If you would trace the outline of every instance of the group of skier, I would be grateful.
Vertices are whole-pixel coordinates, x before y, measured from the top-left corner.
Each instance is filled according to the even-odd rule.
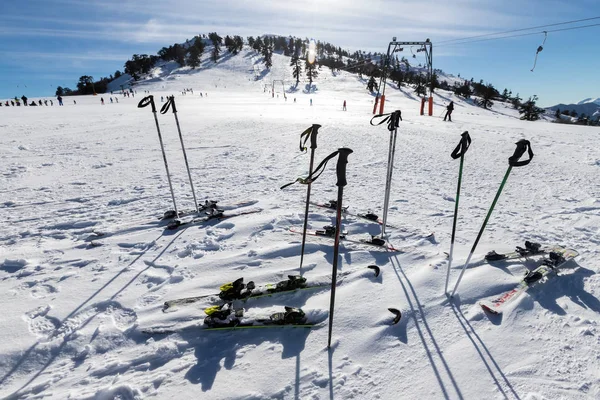
[[[48,99],[41,100],[41,99],[37,101],[33,100],[28,104],[28,99],[24,94],[20,99],[15,96],[14,99],[4,101],[4,103],[0,102],[0,107],[4,105],[5,107],[14,106],[22,106],[20,105],[29,106],[49,106],[47,105],[53,106],[54,104],[52,100],[46,100]]]

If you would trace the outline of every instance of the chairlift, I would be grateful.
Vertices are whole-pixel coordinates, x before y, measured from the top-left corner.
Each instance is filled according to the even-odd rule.
[[[543,32],[545,36],[543,42],[537,49],[535,56],[533,68],[532,67],[531,72],[533,72],[536,66],[537,62],[538,55],[543,49],[543,45],[544,47],[547,37],[547,31],[543,31]]]

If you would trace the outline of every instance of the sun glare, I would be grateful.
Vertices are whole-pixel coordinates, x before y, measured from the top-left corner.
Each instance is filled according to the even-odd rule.
[[[315,62],[316,56],[316,43],[312,38],[309,43],[309,45],[307,53],[307,59],[310,64],[312,64]]]

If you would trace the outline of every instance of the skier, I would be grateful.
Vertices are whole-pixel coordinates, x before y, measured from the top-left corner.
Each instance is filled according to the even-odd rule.
[[[344,100],[343,105],[343,111],[344,111],[348,110],[346,108],[346,100]]]
[[[101,105],[104,105],[104,100],[105,99],[101,98]]]
[[[27,98],[24,94],[21,98],[23,102],[23,103],[26,107],[28,105],[27,100]],[[15,99],[16,101],[16,98]]]
[[[310,100],[310,106],[314,105],[312,103],[312,97]]]
[[[454,109],[454,104],[452,100],[447,107],[446,106],[447,110],[445,117],[444,116],[444,120],[445,122],[448,117],[448,121],[451,122],[452,122],[451,117],[451,115]]]

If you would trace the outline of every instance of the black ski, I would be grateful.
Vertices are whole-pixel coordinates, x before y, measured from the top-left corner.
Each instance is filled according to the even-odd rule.
[[[248,206],[256,204],[257,200],[253,200],[235,203],[223,206],[218,205],[218,201],[212,200],[205,200],[204,203],[199,204],[199,210],[202,215],[213,210],[218,210],[222,211],[234,209]],[[177,217],[182,218],[199,215],[196,210],[191,210],[179,211],[178,217],[173,209],[165,212],[159,220],[166,220],[173,219]]]
[[[215,209],[208,211],[206,215],[190,219],[183,221],[177,219],[172,221],[167,225],[166,230],[175,230],[185,226],[200,224],[205,223],[212,220],[222,220],[234,217],[255,213],[261,212],[263,210],[259,208],[253,208],[253,209],[234,211],[236,212],[227,212],[219,209]]]
[[[205,317],[202,325],[195,324],[191,326],[185,326],[179,327],[175,326],[160,328],[148,328],[141,330],[142,333],[154,335],[157,334],[170,334],[175,333],[192,328],[199,329],[203,331],[224,330],[254,329],[277,328],[311,328],[316,325],[311,323],[302,309],[285,306],[283,311],[270,314],[268,317],[246,317],[243,308],[234,308],[231,302],[220,306],[213,306],[208,308],[204,311],[207,316]]]
[[[416,245],[410,245],[399,248],[394,247],[384,240],[371,235],[371,239],[353,239],[348,237],[345,231],[340,234],[340,240],[342,241],[360,245],[364,245],[377,248],[381,250],[385,250],[402,253],[414,250]],[[312,230],[307,230],[306,234],[311,236],[328,239],[335,239],[335,227],[331,226],[326,226],[322,229]],[[302,234],[302,231],[294,227],[290,227],[289,232]]]
[[[322,283],[318,278],[313,278],[308,282],[306,277],[295,275],[288,275],[288,279],[280,282],[257,286],[252,280],[245,285],[243,277],[233,282],[222,285],[220,293],[198,296],[181,298],[167,301],[164,303],[162,311],[167,312],[175,307],[189,305],[204,300],[208,303],[215,303],[230,302],[238,300],[243,301],[276,295],[295,292],[301,290],[313,290],[329,287],[330,283],[325,278]],[[365,269],[362,267],[343,271],[338,274],[340,278]],[[370,265],[366,268],[373,270],[376,278],[380,273],[380,268],[375,265]],[[322,276],[321,278],[330,277],[328,276]]]

